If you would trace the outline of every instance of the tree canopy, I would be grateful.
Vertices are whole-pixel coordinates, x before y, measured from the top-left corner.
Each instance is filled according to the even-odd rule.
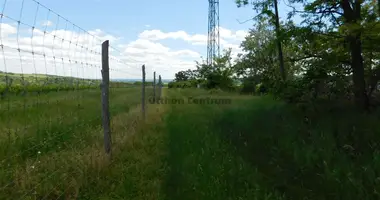
[[[379,54],[380,48],[377,44],[380,39],[380,10],[378,2],[370,0],[332,0],[328,1],[316,0],[287,0],[285,5],[291,8],[286,19],[279,20],[275,9],[277,1],[269,0],[236,0],[237,7],[250,6],[258,15],[253,18],[254,26],[249,30],[249,34],[241,44],[244,54],[239,55],[237,59],[231,60],[231,50],[227,50],[220,58],[216,58],[214,66],[209,66],[204,63],[197,63],[197,69],[180,72],[176,73],[176,81],[201,80],[205,83],[206,88],[214,88],[229,89],[234,87],[235,80],[241,80],[244,88],[248,83],[253,93],[257,89],[252,85],[259,85],[268,89],[264,90],[289,101],[308,101],[322,98],[330,100],[353,100],[357,107],[366,110],[373,104],[380,78]],[[293,21],[295,16],[302,18],[302,23],[297,24]]]

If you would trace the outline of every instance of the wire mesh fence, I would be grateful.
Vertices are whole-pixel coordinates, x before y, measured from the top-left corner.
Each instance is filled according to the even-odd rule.
[[[103,145],[102,107],[101,94],[102,72],[102,44],[107,38],[98,32],[88,32],[37,1],[33,0],[9,1],[5,0],[2,4],[0,18],[0,148],[0,199],[57,199],[74,197],[77,193],[76,188],[79,183],[75,177],[84,176],[84,172],[92,171],[96,161],[104,155],[98,147]],[[107,106],[111,120],[126,112],[139,104],[147,104],[140,99],[143,94],[141,84],[146,85],[146,96],[154,95],[152,83],[131,83],[122,81],[122,79],[142,78],[141,69],[142,64],[130,58],[122,52],[112,46],[108,46],[109,76],[110,80]],[[153,79],[153,74],[147,74],[147,77]],[[85,153],[78,155],[78,151]]]

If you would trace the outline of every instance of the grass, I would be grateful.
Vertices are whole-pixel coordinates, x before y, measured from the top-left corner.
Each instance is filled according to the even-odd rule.
[[[322,111],[318,113],[306,111],[302,111],[297,107],[283,104],[267,97],[250,102],[243,106],[227,111],[218,123],[223,138],[237,148],[240,155],[266,178],[261,184],[280,192],[290,199],[379,199],[378,189],[380,185],[378,175],[380,171],[379,164],[379,154],[376,146],[379,140],[379,114],[368,115],[360,114],[347,108],[332,112]],[[325,105],[326,110],[329,105]]]
[[[1,101],[0,125],[1,129],[0,134],[0,199],[12,197],[16,199],[22,195],[32,192],[39,194],[44,194],[62,179],[58,177],[69,172],[70,168],[75,167],[79,164],[88,161],[88,155],[100,156],[102,149],[101,112],[100,90],[85,90],[83,91],[69,91],[43,94],[38,97],[22,97]],[[141,102],[141,88],[112,88],[110,92],[110,111],[112,119],[116,120],[135,108]],[[53,177],[44,180],[48,175]],[[42,185],[34,185],[39,181]],[[152,89],[148,88],[149,95]],[[74,160],[74,158],[84,160]],[[79,152],[80,156],[76,156]]]
[[[167,122],[169,138],[169,150],[167,163],[170,169],[167,176],[166,187],[166,191],[169,199],[268,199],[272,196],[277,196],[280,198],[279,194],[271,193],[260,186],[255,184],[260,183],[261,175],[252,168],[242,158],[238,156],[236,150],[225,141],[220,139],[220,135],[216,131],[214,121],[219,115],[223,115],[224,110],[235,106],[245,98],[233,96],[231,105],[205,105],[190,104],[173,106],[171,112],[167,118]],[[201,98],[210,94],[204,93],[192,93],[189,91],[184,91],[183,96],[191,96],[195,98]]]
[[[114,91],[112,111],[112,127],[113,155],[110,161],[104,153],[99,121],[92,121],[99,108],[99,95],[88,91],[80,97],[72,96],[79,101],[84,111],[75,112],[78,101],[56,105],[47,103],[40,107],[48,107],[39,114],[23,108],[15,107],[16,122],[8,123],[18,128],[25,120],[32,127],[18,140],[3,133],[0,149],[2,158],[7,158],[29,146],[60,131],[65,136],[54,140],[43,150],[36,149],[31,153],[26,153],[11,162],[9,167],[3,165],[0,172],[1,186],[13,180],[9,188],[0,191],[0,199],[69,199],[156,199],[160,200],[195,199],[256,199],[260,200],[305,199],[379,199],[379,185],[380,159],[377,145],[379,140],[379,114],[361,115],[348,109],[335,111],[328,110],[317,112],[305,110],[274,100],[268,96],[259,97],[243,96],[217,91],[210,92],[191,89],[165,89],[162,95],[169,98],[184,99],[185,104],[147,104],[147,121],[141,121],[138,91],[131,88],[126,91]],[[73,111],[73,114],[53,125],[33,123],[41,113],[56,116]],[[209,97],[231,99],[231,104],[187,104],[188,97],[199,98]],[[46,94],[52,99],[65,98],[56,94]],[[29,117],[22,118],[24,112],[31,113]],[[9,141],[14,142],[6,147],[2,147]],[[6,121],[5,114],[1,117],[1,122]],[[77,119],[87,119],[87,121],[77,121]],[[84,128],[77,128],[81,123]]]
[[[167,194],[171,194],[171,199],[329,199],[380,199],[378,191],[380,187],[379,177],[380,167],[378,146],[380,126],[378,122],[380,115],[376,113],[369,115],[359,114],[346,107],[345,110],[312,112],[274,100],[269,97],[246,97],[229,96],[233,100],[231,105],[218,106],[214,105],[174,105],[167,123],[170,137],[168,162],[171,169],[167,181]],[[184,91],[185,96],[195,95],[194,91]]]
[[[41,86],[43,85],[47,86],[56,83],[56,84],[60,84],[61,86],[65,85],[69,85],[73,83],[79,82],[83,84],[87,85],[91,83],[98,84],[100,83],[100,80],[90,79],[86,79],[70,77],[62,76],[51,75],[39,74],[26,74],[12,73],[8,73],[0,72],[0,81],[1,79],[0,85],[5,85],[7,82],[6,78],[10,79],[7,81],[12,81],[11,85],[23,85],[23,81],[26,84],[33,84]]]
[[[24,96],[32,96],[36,94],[46,93],[51,92],[55,92],[68,91],[79,90],[98,89],[100,86],[101,80],[97,79],[87,79],[71,77],[63,76],[50,75],[36,74],[28,74],[8,73],[0,72],[0,94],[1,100],[10,96],[16,96],[16,100],[20,94]],[[134,87],[135,85],[131,83],[116,81],[112,81],[108,84],[113,88],[119,88]]]

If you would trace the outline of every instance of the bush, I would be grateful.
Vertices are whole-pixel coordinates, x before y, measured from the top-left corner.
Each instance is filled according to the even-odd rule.
[[[214,89],[211,89],[207,92],[210,94],[219,94],[223,92],[221,89],[217,88],[212,88]]]
[[[262,83],[260,83],[256,85],[255,88],[255,92],[258,94],[263,94],[267,93],[267,87]]]
[[[242,83],[242,87],[240,91],[242,93],[248,94],[252,94],[256,92],[256,86],[258,82],[256,77],[250,76],[251,77],[244,78]]]
[[[207,78],[206,83],[206,85],[205,85],[207,89],[211,89],[218,88],[224,90],[233,90],[234,88],[234,82],[232,78],[220,75],[220,74],[215,73],[211,73]]]
[[[173,81],[168,83],[168,88],[196,88],[199,82],[198,80],[190,80],[188,81]]]

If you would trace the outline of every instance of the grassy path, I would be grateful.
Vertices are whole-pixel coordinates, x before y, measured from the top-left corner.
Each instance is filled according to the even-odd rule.
[[[172,105],[166,121],[169,138],[168,163],[170,169],[167,175],[166,190],[169,199],[292,199],[353,199],[380,199],[379,187],[380,161],[377,145],[380,140],[379,131],[379,114],[365,115],[349,110],[341,110],[331,111],[327,109],[319,112],[304,110],[278,102],[269,97],[257,97],[229,96],[232,100],[232,105]],[[185,96],[210,95],[188,90],[180,92]],[[214,97],[222,98],[224,94],[218,94]],[[171,92],[175,96],[179,92]]]
[[[61,167],[58,174],[38,187],[28,199],[83,199],[120,200],[124,199],[143,200],[149,199],[154,200],[217,200],[221,199],[236,200],[254,200],[343,199],[347,200],[366,199],[380,199],[379,194],[380,154],[373,149],[379,138],[378,115],[362,116],[346,111],[328,114],[302,111],[274,100],[269,97],[254,97],[233,95],[224,93],[212,94],[202,90],[173,90],[163,90],[164,97],[186,100],[184,104],[147,104],[147,121],[138,120],[140,115],[140,106],[131,107],[128,112],[122,112],[115,106],[112,120],[113,158],[111,163],[104,155],[101,142],[92,143],[79,147],[53,152],[39,159],[43,163],[37,177],[32,171],[25,168],[15,170],[14,174],[19,178],[17,188],[21,194],[33,187],[41,180]],[[210,97],[231,99],[231,104],[222,105],[202,104],[191,104],[187,101],[189,97],[198,98]],[[35,165],[27,160],[26,166]],[[358,137],[355,131],[362,134]]]
[[[226,108],[239,105],[235,104],[221,106],[215,105],[196,105],[187,104],[175,105],[164,104],[158,105],[148,105],[149,112],[146,124],[137,124],[133,136],[117,139],[120,143],[113,162],[101,171],[92,179],[87,179],[88,183],[82,187],[79,193],[79,199],[155,199],[170,200],[185,199],[269,199],[273,194],[269,193],[263,188],[256,184],[262,178],[251,166],[236,154],[235,148],[221,138],[214,129],[216,121]],[[165,91],[167,97],[174,98],[183,98],[187,101],[188,96],[201,98],[209,93],[182,90],[180,91]],[[236,103],[250,100],[242,97],[233,97]],[[125,131],[125,127],[119,126],[116,130]]]
[[[374,150],[379,137],[376,133],[379,129],[378,120],[378,115],[361,115],[349,110],[310,112],[278,102],[269,97],[251,97],[223,94],[214,95],[200,90],[170,90],[167,95],[171,98],[184,98],[186,103],[188,97],[203,97],[230,98],[233,102],[229,105],[210,105],[182,104],[166,105],[165,127],[160,134],[167,138],[166,147],[162,145],[166,166],[165,171],[165,179],[162,186],[165,199],[206,199],[271,199],[275,200],[292,199],[379,199],[378,188],[380,184],[375,174],[380,174],[378,151]],[[360,138],[353,134],[355,130],[361,134]]]
[[[217,128],[215,122],[222,116],[225,109],[238,106],[248,99],[231,96],[232,100],[232,105],[204,105],[190,104],[172,105],[172,108],[166,119],[167,129],[169,137],[169,147],[168,164],[170,168],[167,178],[166,187],[166,192],[168,195],[168,199],[211,199],[267,199],[275,194],[268,193],[265,189],[256,184],[261,179],[260,175],[241,158],[236,153],[236,149],[227,142],[219,137]],[[210,96],[209,94],[195,93],[187,95],[185,91],[182,95],[202,98],[205,95]],[[179,94],[171,94],[175,96]]]

